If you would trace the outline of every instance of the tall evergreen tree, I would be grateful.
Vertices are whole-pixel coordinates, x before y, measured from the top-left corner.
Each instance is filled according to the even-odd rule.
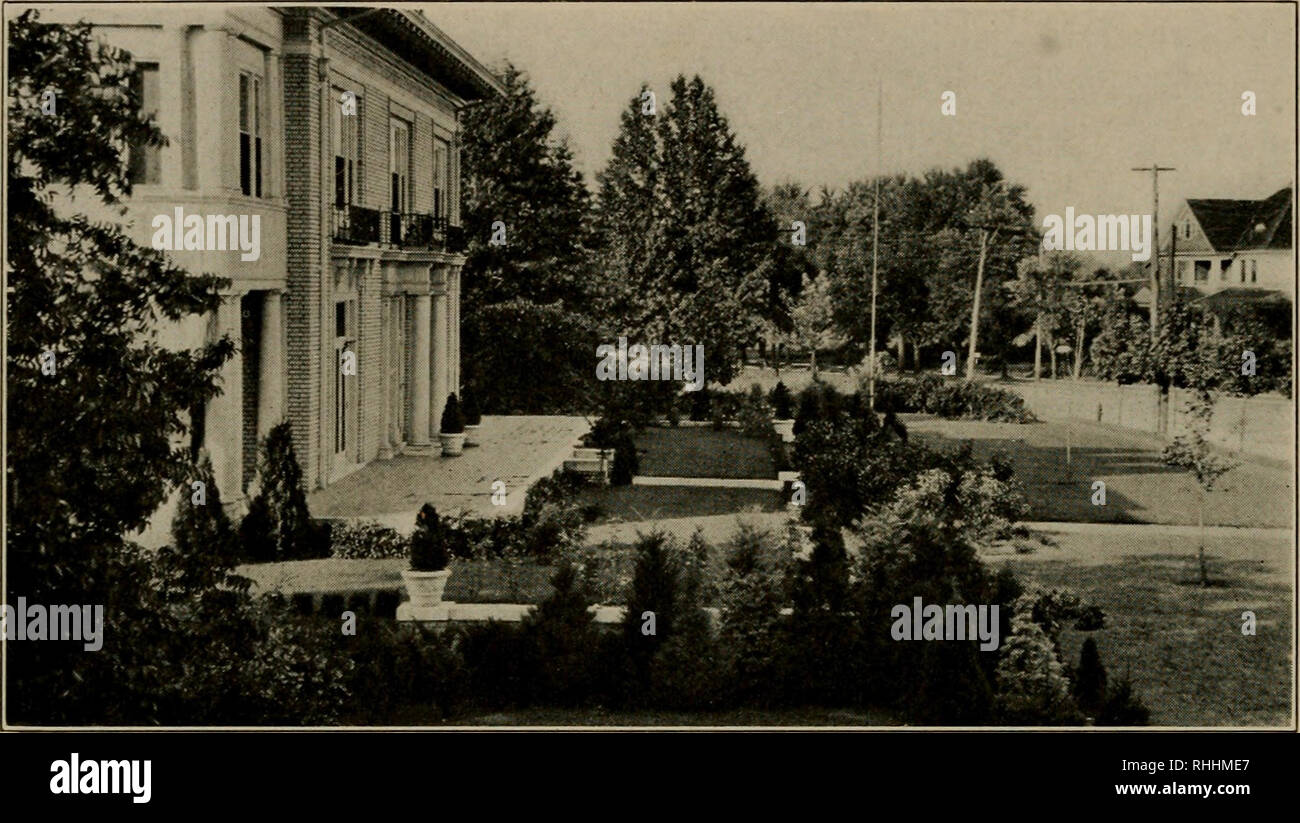
[[[714,93],[698,76],[689,80],[680,75],[671,85],[671,99],[653,115],[643,114],[641,98],[637,97],[622,118],[623,129],[615,143],[615,155],[601,177],[600,222],[610,269],[626,277],[626,290],[617,293],[615,314],[623,316],[628,333],[655,343],[704,344],[709,378],[729,383],[744,350],[759,329],[766,308],[768,285],[762,265],[770,257],[776,241],[774,221],[760,198],[760,189],[739,142],[717,106]],[[653,116],[653,155],[647,122]]]
[[[462,222],[468,237],[467,259],[463,271],[465,314],[477,306],[519,299],[543,304],[563,300],[572,308],[585,304],[590,274],[587,266],[590,195],[566,142],[555,135],[556,119],[552,111],[541,104],[525,72],[509,63],[501,75],[506,94],[467,109],[463,115],[462,176]],[[493,245],[494,222],[505,224],[505,244]]]

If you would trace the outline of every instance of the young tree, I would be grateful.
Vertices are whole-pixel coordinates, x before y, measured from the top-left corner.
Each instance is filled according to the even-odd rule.
[[[805,275],[797,302],[792,311],[793,330],[791,336],[799,346],[811,352],[811,376],[816,381],[818,373],[816,356],[818,349],[834,348],[843,344],[846,339],[838,332],[833,315],[834,309],[831,299],[830,277],[818,277],[810,281]]]
[[[1213,453],[1205,436],[1209,431],[1214,408],[1213,398],[1208,390],[1199,390],[1187,403],[1188,432],[1177,436],[1163,449],[1162,458],[1167,465],[1187,471],[1196,482],[1198,495],[1197,511],[1199,532],[1198,561],[1201,586],[1210,586],[1207,563],[1205,556],[1205,534],[1204,511],[1207,496],[1211,493],[1221,476],[1235,465]]]
[[[1033,317],[1034,355],[1034,380],[1041,378],[1041,352],[1045,341],[1050,352],[1052,377],[1056,376],[1056,332],[1063,323],[1070,297],[1066,284],[1074,280],[1083,263],[1081,258],[1068,252],[1052,252],[1038,257],[1027,257],[1019,263],[1016,279],[1006,284],[1014,304]]]
[[[271,429],[262,443],[257,476],[257,490],[250,502],[249,511],[240,527],[240,536],[247,559],[266,562],[271,561],[306,559],[327,555],[323,530],[310,517],[301,467],[293,445],[291,422],[283,421]]]
[[[135,243],[117,226],[71,213],[58,193],[74,192],[116,209],[131,192],[123,148],[164,143],[158,127],[136,115],[140,103],[130,89],[135,66],[128,53],[96,42],[89,25],[57,26],[41,24],[30,10],[9,23],[8,84],[7,367],[7,599],[14,604],[19,595],[34,603],[101,604],[112,636],[98,653],[88,654],[76,643],[20,643],[8,647],[9,720],[41,723],[149,722],[159,712],[157,697],[177,673],[165,650],[184,639],[186,630],[159,604],[149,555],[124,536],[143,527],[177,484],[191,478],[191,460],[183,445],[188,411],[216,394],[216,371],[234,350],[227,338],[195,350],[169,350],[158,340],[158,325],[217,309],[224,280],[187,274],[158,252]],[[56,114],[42,113],[41,96],[46,89],[57,92]],[[198,568],[192,575],[203,581],[211,569]]]

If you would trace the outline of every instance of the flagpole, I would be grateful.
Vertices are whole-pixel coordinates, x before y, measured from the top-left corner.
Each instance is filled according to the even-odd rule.
[[[875,412],[876,350],[876,325],[878,278],[878,226],[879,204],[879,178],[881,171],[881,128],[882,106],[882,81],[878,76],[877,115],[877,149],[876,166],[873,183],[874,190],[873,199],[873,227],[871,301],[868,386],[870,411]]]

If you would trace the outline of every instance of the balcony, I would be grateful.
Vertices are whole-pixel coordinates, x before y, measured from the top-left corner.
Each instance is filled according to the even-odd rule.
[[[381,234],[381,211],[353,205],[336,206],[333,211],[333,238],[335,242],[352,245],[368,245],[380,242]]]
[[[334,207],[333,238],[335,242],[352,245],[381,245],[388,248],[431,250],[460,253],[465,250],[465,239],[462,227],[449,225],[447,217],[437,217],[429,214],[383,211],[350,205]]]

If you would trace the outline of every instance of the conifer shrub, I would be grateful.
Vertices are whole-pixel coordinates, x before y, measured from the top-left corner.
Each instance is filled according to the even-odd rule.
[[[461,400],[461,410],[465,425],[469,426],[481,424],[481,411],[478,403],[477,394],[472,386],[468,385],[462,389]]]
[[[1093,717],[1097,717],[1105,705],[1107,673],[1099,654],[1095,640],[1090,637],[1085,640],[1081,650],[1079,664],[1074,673],[1074,694],[1080,710]]]
[[[417,515],[416,526],[410,538],[410,548],[411,570],[421,572],[434,572],[446,569],[450,560],[444,524],[431,504],[425,503]]]
[[[256,562],[308,559],[329,556],[329,524],[313,522],[309,512],[301,465],[296,456],[290,422],[284,421],[272,428],[262,443],[256,483],[257,490],[240,527],[240,539],[246,559]]]
[[[793,400],[790,392],[782,380],[777,382],[770,395],[770,399],[775,419],[785,420],[793,418]]]
[[[440,421],[440,434],[459,434],[464,433],[465,422],[458,399],[455,393],[450,393],[448,397]]]

